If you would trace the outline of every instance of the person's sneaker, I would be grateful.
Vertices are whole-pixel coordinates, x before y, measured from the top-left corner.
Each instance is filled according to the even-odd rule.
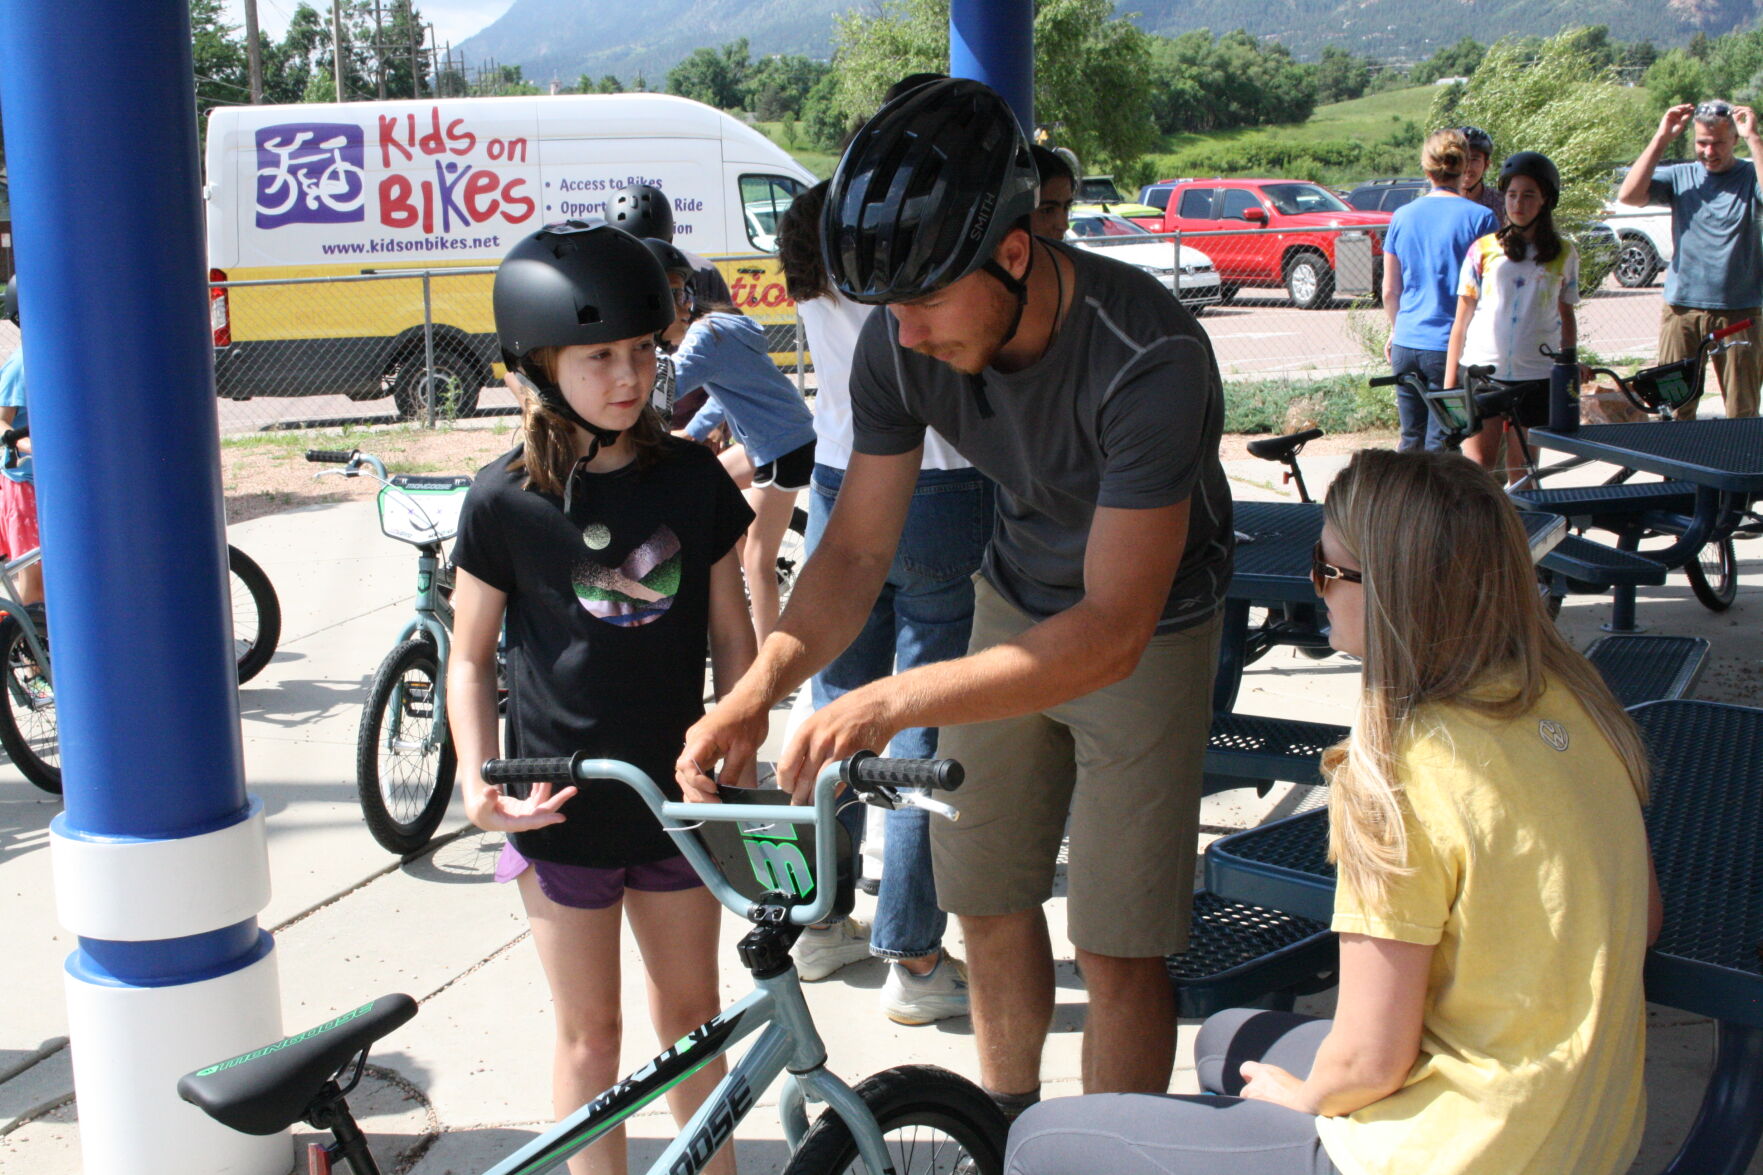
[[[802,933],[792,951],[800,979],[807,982],[819,981],[829,977],[845,966],[870,957],[870,927],[855,917],[848,917],[838,923],[823,929],[809,928]]]
[[[917,976],[898,963],[890,963],[881,994],[882,1008],[890,1020],[903,1025],[916,1026],[969,1014],[968,982],[965,964],[945,952],[934,969],[924,977]]]

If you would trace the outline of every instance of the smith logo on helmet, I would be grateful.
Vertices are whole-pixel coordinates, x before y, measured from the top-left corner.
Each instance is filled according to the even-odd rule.
[[[978,241],[983,238],[996,205],[996,195],[988,193],[981,197],[981,203],[969,234],[969,240]]]

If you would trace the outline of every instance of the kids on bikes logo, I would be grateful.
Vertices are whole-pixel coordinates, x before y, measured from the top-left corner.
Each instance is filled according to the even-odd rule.
[[[364,221],[366,205],[365,150],[363,127],[355,124],[310,123],[269,126],[256,131],[257,165],[255,196],[256,227],[269,230],[295,223],[334,224]]]

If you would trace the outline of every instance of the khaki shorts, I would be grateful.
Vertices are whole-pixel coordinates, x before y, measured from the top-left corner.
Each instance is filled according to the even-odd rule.
[[[1033,715],[942,729],[938,752],[964,763],[967,782],[947,799],[962,813],[959,821],[930,822],[935,880],[941,908],[956,915],[1002,915],[1037,908],[1051,896],[1060,846],[1069,822],[1068,936],[1073,945],[1093,954],[1127,959],[1160,956],[1186,949],[1197,853],[1198,814],[1221,621],[1218,616],[1193,628],[1153,637],[1131,678]],[[1035,623],[978,579],[970,651],[979,651],[1015,637]]]
[[[1713,331],[1723,329],[1745,319],[1752,319],[1752,325],[1737,336],[1749,341],[1751,345],[1734,347],[1714,357],[1712,365],[1722,393],[1725,415],[1730,418],[1758,416],[1759,384],[1763,379],[1763,320],[1757,307],[1725,311],[1699,309],[1662,304],[1657,363],[1663,364],[1693,357],[1702,338]],[[1674,414],[1679,419],[1694,419],[1698,401],[1690,401],[1677,407]]]

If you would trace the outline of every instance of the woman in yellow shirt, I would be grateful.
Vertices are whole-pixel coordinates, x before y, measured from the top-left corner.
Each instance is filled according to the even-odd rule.
[[[1360,451],[1330,489],[1312,576],[1329,610],[1333,646],[1363,659],[1363,686],[1352,736],[1324,758],[1330,785],[1331,854],[1339,876],[1333,926],[1340,936],[1340,988],[1333,1020],[1238,1009],[1210,1018],[1195,1044],[1202,1096],[1106,1095],[1049,1102],[1026,1113],[1011,1131],[1011,1175],[1105,1171],[1118,1175],[1227,1171],[1232,1175],[1561,1175],[1617,1175],[1637,1153],[1644,1116],[1644,951],[1657,934],[1661,913],[1641,816],[1649,772],[1638,732],[1592,666],[1563,640],[1540,607],[1524,527],[1493,479],[1466,459],[1445,453]]]

